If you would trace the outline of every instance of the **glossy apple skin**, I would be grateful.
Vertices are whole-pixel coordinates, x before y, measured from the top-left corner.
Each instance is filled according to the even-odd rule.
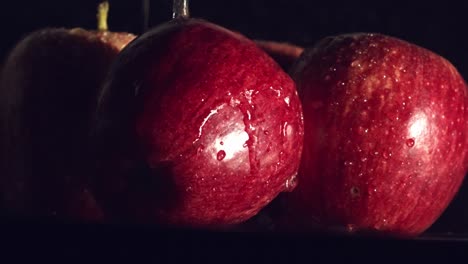
[[[305,51],[292,70],[291,75],[295,81],[303,104],[305,133],[304,146],[297,187],[285,201],[292,213],[286,216],[286,225],[294,225],[304,229],[325,228],[367,232],[400,236],[413,236],[422,233],[438,218],[457,192],[467,170],[466,154],[468,150],[467,139],[467,89],[464,81],[453,65],[443,58],[426,49],[395,38],[383,35],[362,33],[337,36],[326,38],[313,47]]]
[[[128,221],[200,228],[222,228],[242,222],[253,216],[281,192],[292,190],[299,165],[303,139],[302,109],[293,81],[272,59],[251,41],[242,36],[205,21],[190,18],[190,20],[174,20],[159,26],[140,37],[123,50],[115,64],[103,92],[98,108],[96,126],[97,165],[100,184],[96,193],[116,221]]]
[[[0,182],[3,209],[15,216],[28,217],[49,217],[91,221],[102,219],[103,215],[95,201],[88,185],[91,180],[87,171],[88,142],[90,119],[98,92],[112,61],[123,47],[136,36],[122,32],[94,31],[77,28],[72,29],[60,28],[46,28],[30,33],[17,43],[8,56],[1,74],[0,97],[0,127],[1,133]]]

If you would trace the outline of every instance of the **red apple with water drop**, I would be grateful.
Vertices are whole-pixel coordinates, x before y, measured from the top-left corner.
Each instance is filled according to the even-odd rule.
[[[95,125],[97,153],[97,179],[101,183],[95,193],[108,214],[118,221],[124,221],[188,227],[219,228],[238,224],[252,217],[281,192],[293,189],[301,154],[303,135],[302,108],[293,81],[274,60],[247,38],[204,20],[180,17],[154,28],[141,36],[124,49],[115,63],[105,86],[99,102]]]
[[[403,236],[414,236],[422,233],[440,216],[457,192],[467,171],[467,119],[468,96],[465,81],[455,67],[447,60],[431,51],[403,40],[380,34],[359,33],[336,36],[326,38],[304,52],[291,71],[303,103],[305,132],[304,147],[297,188],[285,200],[291,214],[283,218],[288,225],[304,229],[331,228]]]

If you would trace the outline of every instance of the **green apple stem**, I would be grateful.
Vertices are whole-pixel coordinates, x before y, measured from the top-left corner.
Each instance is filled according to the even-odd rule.
[[[97,20],[97,27],[99,31],[107,31],[108,29],[108,24],[107,24],[109,8],[109,2],[107,1],[103,1],[98,5]]]
[[[178,19],[182,18],[184,19],[188,19],[190,15],[189,16],[189,11],[188,4],[189,0],[173,0],[173,17],[174,19]]]

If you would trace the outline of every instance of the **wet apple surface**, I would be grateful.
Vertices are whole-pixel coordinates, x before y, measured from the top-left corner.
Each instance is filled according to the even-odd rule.
[[[293,190],[301,153],[303,136],[302,110],[294,83],[280,67],[251,41],[239,35],[204,21],[193,19],[168,22],[143,35],[124,50],[114,66],[100,101],[97,115],[96,132],[99,149],[98,165],[101,172],[97,177],[99,184],[95,193],[113,218],[141,222],[154,222],[163,224],[185,226],[221,226],[239,223],[248,219],[254,215],[280,192]]]
[[[458,190],[467,170],[466,154],[468,150],[467,135],[467,117],[468,97],[465,82],[453,65],[441,57],[425,49],[398,39],[378,34],[352,34],[327,38],[305,52],[293,70],[292,75],[297,84],[303,104],[305,129],[304,150],[296,191],[287,198],[291,207],[304,226],[342,226],[352,230],[376,231],[399,235],[416,235],[427,229],[442,213]]]

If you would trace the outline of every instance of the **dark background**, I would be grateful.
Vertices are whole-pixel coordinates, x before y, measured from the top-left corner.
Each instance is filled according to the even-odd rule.
[[[289,42],[308,47],[325,36],[353,32],[377,32],[397,37],[414,43],[431,50],[445,57],[455,65],[464,77],[468,80],[468,27],[468,3],[459,2],[437,1],[424,2],[420,1],[375,1],[371,3],[362,3],[355,0],[351,1],[324,0],[320,1],[300,0],[239,0],[235,1],[209,0],[191,0],[191,16],[204,18],[210,21],[240,32],[253,39],[266,39]],[[100,0],[49,0],[39,1],[25,0],[21,1],[1,0],[0,7],[0,63],[20,39],[30,32],[45,27],[80,27],[91,29],[96,28],[96,7]],[[114,31],[125,31],[139,34],[143,32],[143,21],[142,0],[110,0],[109,28]],[[454,217],[444,217],[431,230],[438,231],[468,232],[468,208],[459,198],[450,210],[459,211]],[[170,19],[172,14],[172,0],[150,0],[150,8],[149,25],[154,26]],[[466,186],[463,195],[468,197]]]
[[[450,60],[467,80],[468,75],[467,28],[468,3],[443,1],[376,1],[366,3],[355,0],[351,1],[324,0],[318,1],[300,0],[193,0],[190,3],[192,17],[201,17],[231,29],[239,31],[251,38],[285,41],[307,46],[327,35],[354,32],[379,32],[407,40],[434,51]],[[44,27],[81,27],[92,29],[96,27],[96,7],[99,0],[45,0],[41,1],[23,0],[1,0],[0,30],[1,34],[0,58],[2,62],[7,53],[20,38],[29,32]],[[111,7],[109,19],[110,30],[127,31],[139,34],[143,31],[142,0],[110,0]],[[150,0],[150,25],[154,26],[171,18],[172,0]]]

